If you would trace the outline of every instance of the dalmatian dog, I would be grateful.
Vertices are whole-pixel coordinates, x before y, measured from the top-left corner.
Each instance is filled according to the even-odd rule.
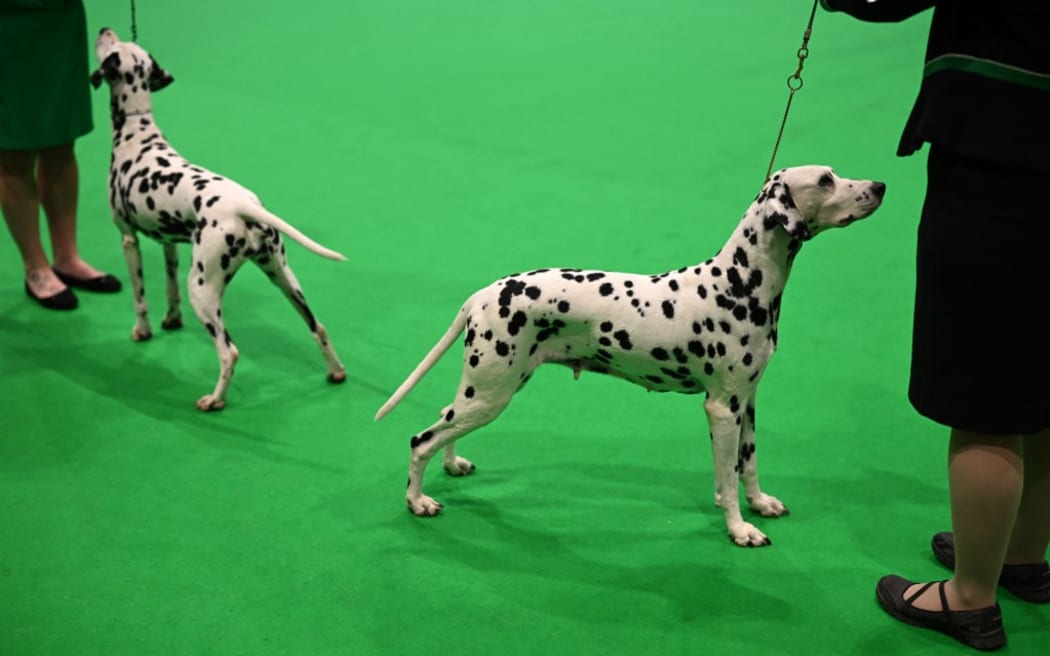
[[[148,340],[152,334],[147,312],[138,236],[140,232],[164,245],[168,309],[161,326],[166,330],[182,327],[176,244],[190,242],[192,251],[187,295],[197,316],[213,338],[220,362],[220,374],[214,390],[196,401],[200,411],[222,410],[239,353],[224,325],[221,303],[224,290],[245,260],[253,261],[289,300],[308,325],[327,365],[327,381],[340,384],[346,377],[345,369],[337,356],[322,324],[316,320],[287,261],[281,232],[317,254],[335,260],[345,260],[341,254],[320,245],[263,207],[256,195],[237,183],[187,161],[165,140],[153,117],[151,93],[167,86],[174,80],[145,50],[133,42],[122,42],[112,30],[104,27],[96,39],[96,53],[101,66],[90,77],[96,89],[105,81],[110,86],[113,146],[109,179],[109,199],[114,220],[123,237],[123,247],[133,287],[136,321],[131,334],[133,341]]]
[[[453,402],[442,410],[437,422],[412,437],[407,496],[409,510],[419,516],[435,516],[444,506],[422,492],[425,466],[441,448],[445,471],[454,476],[470,475],[475,465],[455,453],[456,440],[494,420],[539,365],[550,362],[570,367],[577,378],[584,371],[618,376],[654,392],[704,393],[713,454],[716,504],[723,509],[730,539],[742,547],[771,545],[766,535],[742,518],[738,490],[742,478],[750,510],[770,518],[788,513],[784,503],[760,490],[755,453],[755,390],[776,347],[781,300],[792,264],[803,243],[827,229],[848,225],[873,213],[880,206],[885,190],[884,183],[841,178],[825,165],[782,169],[768,180],[723,248],[711,260],[655,276],[572,269],[543,269],[505,277],[471,295],[463,305],[446,333],[377,413],[376,421],[391,411],[465,331],[463,374]]]

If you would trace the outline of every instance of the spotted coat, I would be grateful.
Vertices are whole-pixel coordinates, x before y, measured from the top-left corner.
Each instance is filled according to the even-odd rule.
[[[446,334],[377,413],[377,420],[390,411],[464,332],[463,374],[456,396],[436,423],[412,437],[407,504],[414,514],[435,515],[443,506],[422,492],[422,478],[429,459],[443,448],[445,469],[456,476],[472,472],[474,464],[455,454],[455,440],[495,419],[540,364],[555,363],[570,367],[577,377],[584,371],[616,376],[655,392],[703,393],[714,451],[716,502],[724,509],[729,535],[739,545],[768,545],[769,539],[740,515],[737,485],[743,479],[750,508],[765,516],[778,516],[787,512],[781,501],[762,492],[758,484],[754,440],[755,390],[777,344],[782,295],[793,263],[803,243],[828,228],[845,226],[876,211],[886,187],[881,183],[840,178],[825,166],[808,166],[781,170],[768,181],[718,254],[698,264],[655,275],[647,275],[562,268],[537,270],[507,276],[473,294],[464,304]]]
[[[220,375],[213,391],[197,400],[200,410],[222,410],[239,352],[225,327],[221,305],[224,290],[244,262],[253,261],[285,295],[306,322],[325,359],[329,382],[345,381],[345,370],[335,353],[323,326],[316,320],[288,263],[282,233],[322,256],[342,261],[343,256],[317,243],[263,207],[256,195],[236,182],[187,161],[168,143],[156,124],[152,108],[152,93],[168,86],[174,79],[151,55],[135,43],[121,42],[113,31],[105,27],[96,39],[96,52],[100,65],[90,78],[96,89],[104,82],[109,86],[113,144],[109,176],[109,200],[114,221],[121,234],[134,296],[136,320],[131,337],[138,342],[151,337],[138,235],[144,235],[164,245],[168,309],[161,326],[167,330],[182,327],[180,286],[176,278],[178,267],[177,244],[189,243],[192,255],[188,278],[188,296],[195,313],[213,339],[220,361]]]

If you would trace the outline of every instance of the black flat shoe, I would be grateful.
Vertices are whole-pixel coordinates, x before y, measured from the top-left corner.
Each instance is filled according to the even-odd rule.
[[[988,651],[999,649],[1007,643],[999,605],[972,611],[953,611],[949,609],[944,589],[946,581],[927,583],[905,600],[904,592],[915,583],[894,574],[881,578],[877,585],[876,594],[879,605],[894,618],[911,625],[941,632],[975,649]],[[913,602],[936,583],[939,587],[941,611],[928,611],[915,608]]]
[[[78,300],[74,293],[68,288],[51,296],[45,297],[38,297],[31,289],[27,282],[25,285],[25,291],[28,296],[47,309],[58,310],[72,310],[78,307]]]
[[[75,277],[61,272],[53,268],[52,270],[59,279],[68,286],[87,291],[101,293],[115,293],[120,291],[122,287],[120,280],[109,274],[104,274],[95,278],[85,279]]]
[[[999,580],[999,585],[1020,599],[1034,603],[1050,603],[1050,566],[1046,560],[1040,563],[1009,565],[1004,565]],[[931,543],[931,547],[936,559],[950,569],[955,570],[955,557],[954,536],[950,531],[934,534]]]

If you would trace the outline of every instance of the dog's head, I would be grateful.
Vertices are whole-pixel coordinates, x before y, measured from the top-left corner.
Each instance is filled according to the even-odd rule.
[[[841,178],[830,167],[812,165],[782,169],[774,174],[767,182],[759,196],[763,200],[772,204],[772,208],[766,218],[768,222],[779,224],[795,239],[804,241],[829,228],[842,227],[869,216],[880,206],[884,196],[886,185],[881,182]]]
[[[91,84],[98,89],[104,80],[115,90],[119,90],[130,97],[136,93],[148,93],[162,89],[174,81],[173,76],[161,67],[151,55],[134,42],[122,42],[111,28],[103,28],[96,40],[96,53],[100,66],[90,76]]]

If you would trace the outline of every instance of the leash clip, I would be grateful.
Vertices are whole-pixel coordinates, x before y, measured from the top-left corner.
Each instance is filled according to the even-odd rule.
[[[787,78],[787,85],[792,92],[796,91],[802,88],[803,84],[802,73],[805,61],[809,54],[808,43],[812,29],[807,29],[804,35],[802,44],[797,52],[798,61],[798,65],[794,73]]]

